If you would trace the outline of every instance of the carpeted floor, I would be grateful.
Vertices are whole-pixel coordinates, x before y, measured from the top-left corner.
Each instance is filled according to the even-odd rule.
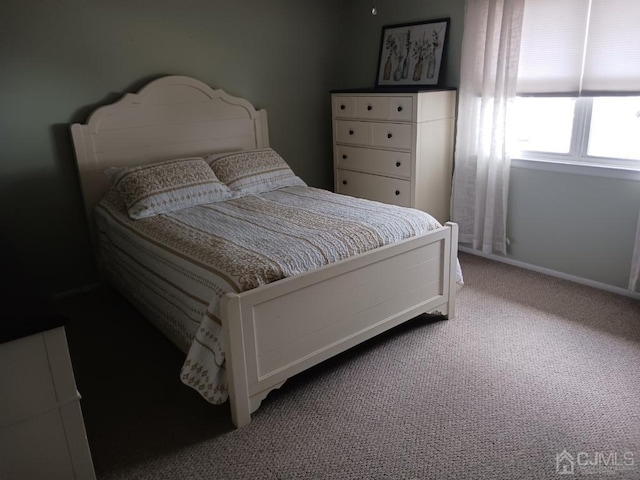
[[[455,320],[432,322],[419,318],[290,380],[281,389],[269,395],[246,429],[233,430],[228,405],[210,406],[177,379],[183,355],[116,294],[106,289],[64,301],[61,306],[71,318],[67,333],[92,454],[99,479],[531,479],[591,478],[640,479],[640,302],[470,255],[459,255],[467,284],[459,293]],[[573,475],[558,476],[562,468]]]

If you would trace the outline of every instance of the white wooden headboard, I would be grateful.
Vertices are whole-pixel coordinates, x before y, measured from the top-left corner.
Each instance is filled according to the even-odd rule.
[[[251,103],[244,99],[231,96],[219,89],[215,90],[198,80],[184,76],[166,76],[150,82],[136,94],[127,94],[117,102],[99,108],[91,114],[86,124],[72,124],[71,130],[87,217],[92,230],[94,207],[109,189],[109,183],[103,172],[107,167],[142,165],[170,159],[204,155],[209,153],[244,150],[269,146],[267,117],[266,110],[256,110]]]

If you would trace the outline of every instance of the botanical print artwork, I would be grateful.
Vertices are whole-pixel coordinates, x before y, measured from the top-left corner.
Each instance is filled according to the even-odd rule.
[[[438,81],[441,62],[449,20],[445,19],[439,21],[414,24],[392,26],[383,28],[383,34],[379,62],[377,86],[394,85],[398,86],[407,85],[436,85]]]

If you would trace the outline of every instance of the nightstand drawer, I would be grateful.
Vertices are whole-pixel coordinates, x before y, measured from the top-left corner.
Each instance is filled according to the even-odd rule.
[[[411,157],[410,153],[374,149],[341,145],[336,145],[336,166],[340,168],[401,177],[410,178],[411,172]]]
[[[406,207],[410,207],[411,201],[411,197],[410,193],[411,185],[410,181],[375,175],[338,169],[336,178],[337,182],[336,188],[336,192],[343,194]]]

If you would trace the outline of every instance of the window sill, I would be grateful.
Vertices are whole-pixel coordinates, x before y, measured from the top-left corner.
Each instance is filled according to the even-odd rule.
[[[557,160],[524,158],[512,158],[511,163],[511,167],[562,173],[620,179],[638,181],[640,182],[640,168],[636,169],[627,167],[621,167],[586,163],[566,162]]]

